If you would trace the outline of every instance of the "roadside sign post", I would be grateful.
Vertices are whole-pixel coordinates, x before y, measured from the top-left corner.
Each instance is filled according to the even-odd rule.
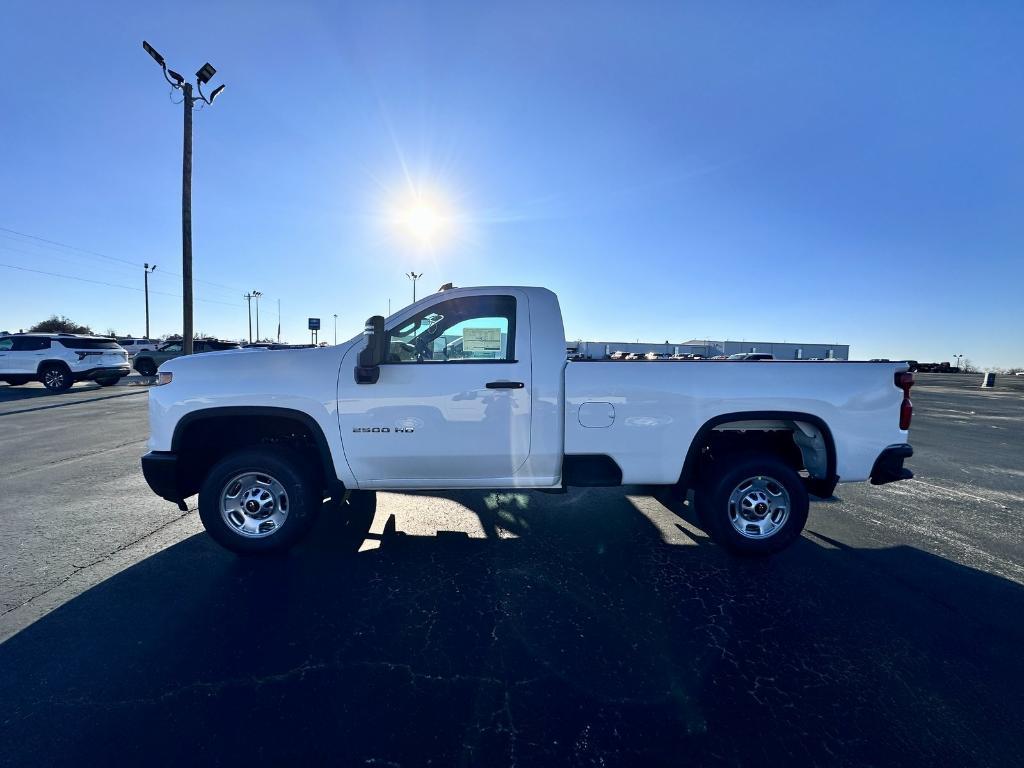
[[[318,332],[320,328],[320,318],[309,317],[308,320],[308,328],[311,332],[311,344],[316,345],[318,336]]]

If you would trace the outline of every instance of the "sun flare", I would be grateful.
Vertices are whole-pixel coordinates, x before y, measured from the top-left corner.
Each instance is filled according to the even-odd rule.
[[[403,234],[422,246],[430,247],[438,245],[451,233],[453,219],[452,214],[442,199],[436,195],[416,194],[397,207],[393,217],[395,225]]]

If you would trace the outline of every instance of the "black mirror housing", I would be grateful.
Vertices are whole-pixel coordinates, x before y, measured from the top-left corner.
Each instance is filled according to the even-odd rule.
[[[358,363],[354,372],[356,384],[375,384],[379,378],[379,364],[384,361],[385,353],[385,342],[384,319],[381,315],[369,317],[364,329],[367,345],[359,352]]]

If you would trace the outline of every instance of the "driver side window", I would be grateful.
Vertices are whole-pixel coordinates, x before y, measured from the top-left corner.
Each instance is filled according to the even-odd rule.
[[[387,335],[387,363],[429,363],[508,362],[514,361],[514,344],[516,299],[510,296],[472,296],[440,302],[394,328]]]

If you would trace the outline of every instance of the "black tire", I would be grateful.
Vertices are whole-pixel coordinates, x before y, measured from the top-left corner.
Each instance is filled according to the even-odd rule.
[[[809,508],[809,499],[805,485],[798,473],[773,455],[744,454],[723,457],[702,468],[702,482],[695,492],[696,511],[704,529],[716,542],[734,554],[759,556],[773,554],[786,548],[798,538],[806,522]],[[739,528],[745,528],[746,534],[740,532]]]
[[[64,392],[71,388],[74,382],[72,375],[67,366],[62,363],[47,363],[40,367],[39,372],[39,378],[46,388],[53,392]]]
[[[153,360],[149,358],[144,358],[135,361],[134,366],[136,371],[143,376],[155,376],[157,372],[157,366]]]
[[[94,379],[96,383],[103,387],[107,387],[115,385],[121,380],[122,376],[118,376],[114,377],[107,377]]]
[[[282,553],[294,546],[309,530],[322,504],[320,488],[302,458],[287,449],[275,448],[249,448],[229,455],[213,466],[207,474],[199,492],[199,515],[207,531],[214,540],[231,551],[247,555]],[[256,474],[276,481],[283,489],[285,498],[271,494],[276,509],[286,511],[282,521],[269,532],[259,532],[246,536],[221,513],[221,503],[233,480],[247,473]],[[242,520],[249,516],[235,515]],[[252,516],[247,522],[260,519]]]

